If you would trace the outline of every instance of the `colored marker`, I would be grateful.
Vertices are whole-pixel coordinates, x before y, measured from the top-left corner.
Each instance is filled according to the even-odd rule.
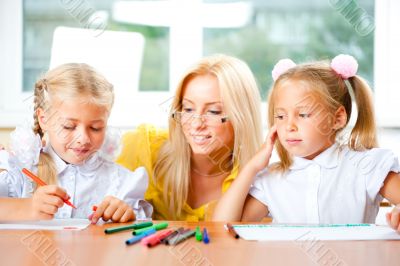
[[[203,242],[206,244],[208,244],[210,241],[207,230],[205,227],[203,230]]]
[[[172,239],[171,241],[168,241],[168,244],[171,245],[176,245],[195,235],[195,230],[189,230],[185,232]]]
[[[107,228],[103,231],[107,234],[109,234],[122,231],[129,230],[133,230],[142,228],[146,228],[151,226],[154,224],[151,222],[143,222],[141,223],[135,223],[130,225],[114,227],[112,228]]]
[[[177,238],[186,233],[192,230],[188,229],[186,229],[182,228],[182,230],[181,230],[174,236],[173,236],[167,240],[166,240],[165,244],[168,245],[169,245],[174,242]]]
[[[133,231],[132,234],[137,235],[142,233],[151,228],[153,228],[158,231],[164,229],[168,227],[168,223],[167,222],[163,222],[161,223],[155,224],[151,226],[139,229]]]
[[[202,234],[200,230],[200,227],[198,226],[197,225],[195,233],[195,237],[197,241],[202,241]]]
[[[159,244],[163,239],[167,237],[174,232],[170,229],[166,229],[161,231],[160,231],[153,235],[151,235],[141,240],[141,244],[142,244],[148,247],[153,247]]]
[[[238,239],[240,237],[237,233],[233,226],[229,223],[227,223],[226,226],[227,229],[230,234],[236,239]]]
[[[23,167],[22,172],[29,177],[40,186],[46,186],[47,184],[37,176],[35,175],[27,169]],[[76,207],[68,200],[67,199],[63,199],[64,203],[76,209]]]
[[[182,227],[179,228],[173,231],[170,235],[165,238],[161,240],[162,243],[167,245],[168,244],[167,242],[171,239],[172,239],[180,233],[183,233],[185,229]]]
[[[156,230],[152,228],[151,230],[146,231],[146,232],[139,235],[137,235],[125,241],[126,245],[131,245],[138,242],[144,238],[149,236],[157,232],[156,231]]]

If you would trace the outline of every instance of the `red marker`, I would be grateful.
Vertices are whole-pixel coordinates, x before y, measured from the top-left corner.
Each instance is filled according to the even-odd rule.
[[[157,244],[161,243],[162,240],[167,237],[175,231],[170,229],[166,229],[161,231],[153,235],[151,235],[141,240],[141,243],[146,246],[148,247],[152,247],[157,245]]]
[[[27,169],[23,167],[22,172],[29,177],[40,186],[46,186],[47,184],[37,176],[35,175]],[[76,209],[76,208],[69,200],[63,199],[64,203]]]
[[[236,239],[239,239],[240,236],[239,235],[234,228],[230,223],[228,223],[226,224],[226,228],[227,228],[229,233]]]

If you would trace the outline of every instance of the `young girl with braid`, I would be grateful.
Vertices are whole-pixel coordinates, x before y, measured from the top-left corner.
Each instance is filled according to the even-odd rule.
[[[237,221],[259,221],[268,214],[273,217],[274,222],[283,223],[311,223],[315,224],[334,223],[374,223],[379,207],[380,201],[385,198],[395,205],[391,213],[387,213],[387,222],[394,229],[400,232],[400,168],[397,156],[390,150],[377,148],[377,141],[371,91],[366,82],[356,74],[358,64],[353,57],[346,55],[339,55],[329,64],[325,62],[315,62],[296,66],[290,59],[281,60],[275,67],[272,74],[275,81],[269,95],[269,109],[268,113],[270,132],[261,150],[247,163],[229,189],[220,200],[214,212],[214,220]],[[355,124],[348,137],[343,138],[342,132],[348,123],[352,112],[352,101],[356,103],[358,112]],[[274,145],[280,158],[280,162],[268,165]]]
[[[151,217],[152,206],[143,200],[148,181],[147,173],[143,167],[137,168],[134,172],[117,165],[108,159],[104,151],[110,142],[106,140],[107,122],[114,100],[113,87],[105,78],[88,65],[71,63],[59,66],[48,72],[35,84],[34,99],[34,123],[33,130],[28,127],[18,127],[11,135],[11,149],[8,169],[0,173],[0,219],[21,220],[62,218],[89,218],[93,224],[101,218],[106,221],[125,222],[140,218]],[[21,172],[21,168],[27,168],[39,176],[48,185],[37,187],[35,183]],[[75,205],[75,209],[63,203],[67,199]],[[47,136],[44,147],[41,138]],[[97,206],[97,210],[93,211],[91,206]]]

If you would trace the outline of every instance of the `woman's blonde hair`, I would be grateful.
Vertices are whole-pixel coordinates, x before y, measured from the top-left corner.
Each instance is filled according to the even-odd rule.
[[[322,106],[333,114],[342,106],[344,107],[347,115],[346,125],[348,124],[352,110],[352,98],[349,90],[353,90],[358,111],[358,115],[355,125],[350,134],[348,141],[349,147],[354,150],[361,150],[370,149],[378,146],[377,142],[375,118],[371,90],[366,81],[357,75],[349,78],[348,81],[351,88],[346,85],[346,81],[331,68],[328,62],[322,61],[313,63],[301,64],[289,69],[278,78],[273,85],[268,98],[268,117],[269,129],[274,125],[274,117],[275,101],[276,95],[282,85],[289,81],[297,81],[305,84],[307,88],[318,102],[317,104],[322,104]],[[274,165],[271,170],[287,171],[293,160],[277,138],[276,145],[277,152],[280,158],[280,162]],[[342,129],[338,129],[335,133],[335,137]]]
[[[57,110],[52,110],[52,103],[54,99],[61,100],[61,101],[75,99],[79,97],[86,97],[85,99],[97,105],[104,106],[110,113],[114,100],[113,87],[105,78],[89,65],[81,63],[67,63],[59,66],[49,71],[36,82],[34,92],[34,123],[33,130],[35,134],[39,134],[43,139],[44,133],[40,126],[37,114],[39,107],[50,116]],[[47,184],[57,184],[57,174],[54,162],[47,153],[41,152],[39,157],[38,174]]]
[[[235,165],[242,166],[254,155],[261,145],[262,139],[262,135],[260,105],[261,101],[258,88],[254,77],[247,64],[236,58],[224,55],[214,55],[205,57],[187,71],[178,85],[171,108],[171,113],[181,110],[183,93],[188,82],[197,76],[212,75],[217,78],[223,105],[227,116],[232,124],[235,138],[232,156],[232,160]],[[190,147],[186,140],[180,123],[177,123],[170,115],[169,122],[169,139],[163,146],[160,151],[156,162],[154,174],[155,182],[161,182],[158,184],[163,184],[164,194],[164,199],[167,204],[170,216],[173,220],[179,218],[182,209],[187,199],[190,183],[190,172],[191,152]]]

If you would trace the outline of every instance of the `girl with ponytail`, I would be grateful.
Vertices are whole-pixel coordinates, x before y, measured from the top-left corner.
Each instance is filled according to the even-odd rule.
[[[280,60],[275,66],[272,72],[274,83],[269,95],[268,115],[270,132],[262,148],[248,163],[219,202],[214,213],[214,220],[251,221],[260,220],[267,215],[272,216],[275,222],[286,223],[374,223],[379,207],[380,202],[384,197],[397,206],[387,215],[388,223],[395,229],[400,231],[399,221],[400,197],[400,168],[398,159],[392,151],[378,148],[371,90],[367,84],[360,76],[356,75],[358,63],[351,55],[339,55],[330,62],[315,62],[297,65],[289,59]],[[353,104],[357,106],[356,123],[347,135],[345,130],[353,111]],[[275,146],[280,161],[269,166],[270,155]]]
[[[66,218],[89,218],[93,224],[101,218],[106,221],[125,222],[139,218],[151,217],[152,207],[143,200],[148,181],[147,173],[143,167],[137,169],[133,172],[113,163],[110,157],[120,138],[113,140],[107,127],[107,123],[114,99],[113,86],[91,67],[85,64],[69,63],[57,67],[49,71],[35,84],[34,97],[33,127],[17,127],[11,136],[10,155],[8,170],[0,173],[0,217],[11,220]],[[27,177],[22,174],[21,168],[28,168],[42,179],[48,185],[38,187]],[[75,205],[76,210],[63,204],[67,198]],[[92,206],[97,206],[96,210],[92,211]]]

